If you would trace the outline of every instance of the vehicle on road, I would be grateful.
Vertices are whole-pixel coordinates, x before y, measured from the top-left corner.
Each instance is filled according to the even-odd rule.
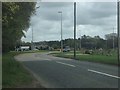
[[[70,51],[70,47],[69,46],[65,46],[65,48],[63,48],[63,52],[69,52]]]

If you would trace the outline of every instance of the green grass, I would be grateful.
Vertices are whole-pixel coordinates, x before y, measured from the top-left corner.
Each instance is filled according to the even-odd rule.
[[[15,87],[23,85],[30,84],[32,82],[33,78],[28,71],[23,68],[22,64],[15,60],[14,57],[14,56],[23,53],[21,52],[11,52],[9,53],[3,54],[2,59],[2,85],[3,89],[5,87]]]
[[[48,52],[48,50],[38,50],[34,51],[21,51],[15,52],[17,51],[10,51],[12,52],[21,54],[22,53],[42,53],[40,52],[44,53],[42,52]]]
[[[17,87],[28,85],[31,85],[32,81],[36,80],[35,79],[23,66],[22,63],[19,62],[14,59],[14,56],[19,54],[30,53],[34,53],[38,52],[36,53],[49,52],[45,50],[41,50],[39,51],[26,51],[20,52],[22,51],[18,52],[12,51],[8,53],[3,54],[2,57],[2,87],[4,88],[8,87],[12,88]]]
[[[101,55],[76,55],[76,59],[82,61],[87,61],[94,62],[103,63],[107,64],[118,65],[117,55],[115,54],[111,56]],[[59,57],[72,58],[73,60],[74,56],[72,55],[67,55],[69,54],[73,54],[73,52],[64,52],[63,54],[59,53],[54,53],[52,54]],[[77,54],[81,54],[79,53],[77,52]]]

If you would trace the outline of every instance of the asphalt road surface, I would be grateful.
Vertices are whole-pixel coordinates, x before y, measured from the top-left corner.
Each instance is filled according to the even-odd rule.
[[[32,72],[35,77],[39,80],[42,85],[43,86],[47,88],[118,88],[118,86],[120,86],[118,82],[120,79],[120,78],[118,75],[118,67],[116,66],[109,65],[96,63],[83,61],[78,61],[70,59],[54,57],[45,53],[39,54],[41,53],[30,53],[26,54],[22,54],[15,57],[18,61],[22,62],[29,71]]]

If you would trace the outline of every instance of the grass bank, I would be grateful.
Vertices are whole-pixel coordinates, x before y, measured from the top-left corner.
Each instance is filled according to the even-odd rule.
[[[88,54],[83,54],[77,53],[76,58],[77,60],[84,61],[96,62],[101,63],[107,64],[118,65],[117,55],[108,56],[104,55],[88,55],[90,54],[86,55]],[[62,54],[60,53],[53,53],[51,54],[58,57],[71,58],[73,59],[74,57],[73,53],[69,52],[63,52]]]
[[[19,62],[14,59],[14,56],[19,54],[26,53],[24,52],[12,52],[4,54],[2,56],[2,87],[5,88],[9,88],[9,87],[11,88],[28,86],[29,88],[29,86],[32,87],[32,86],[30,86],[32,83],[35,82],[35,78],[25,69],[23,67],[22,63]]]

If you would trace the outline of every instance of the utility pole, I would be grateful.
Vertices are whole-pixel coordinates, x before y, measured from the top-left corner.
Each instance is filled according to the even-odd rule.
[[[63,46],[62,35],[62,11],[57,12],[61,14],[61,52],[63,52]]]
[[[74,59],[76,59],[76,2],[74,2]]]
[[[117,2],[117,27],[118,39],[118,63],[120,66],[120,37],[119,24],[120,26],[119,19],[119,0]]]

